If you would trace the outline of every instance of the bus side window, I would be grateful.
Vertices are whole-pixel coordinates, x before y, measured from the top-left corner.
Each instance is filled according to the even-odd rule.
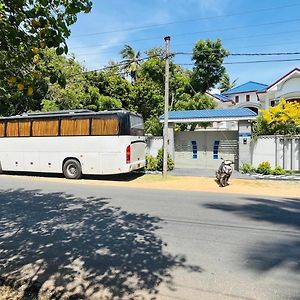
[[[29,121],[19,121],[19,136],[22,137],[26,137],[30,136],[30,128],[31,122]]]
[[[5,122],[0,122],[0,137],[4,137],[5,135]]]
[[[60,132],[61,136],[85,136],[89,135],[90,120],[87,118],[83,119],[62,119],[61,122],[61,128]]]
[[[119,133],[119,122],[117,118],[92,118],[91,133],[91,135],[118,135]]]
[[[36,120],[32,121],[32,136],[58,136],[58,132],[59,122],[58,120],[52,120],[54,119],[50,120]]]
[[[18,121],[9,121],[8,123],[7,121],[6,132],[6,136],[9,137],[18,137],[19,135],[19,126]]]

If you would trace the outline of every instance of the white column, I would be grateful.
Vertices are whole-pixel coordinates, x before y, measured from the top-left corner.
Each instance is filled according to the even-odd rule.
[[[252,136],[251,127],[251,122],[246,120],[244,120],[238,122],[239,138],[239,168],[245,163],[252,163],[251,142],[251,134]]]
[[[173,160],[174,160],[175,154],[175,150],[174,133],[174,123],[168,123],[168,151]]]
[[[268,95],[266,94],[264,106],[265,111],[266,110],[268,110],[270,105],[270,100]]]

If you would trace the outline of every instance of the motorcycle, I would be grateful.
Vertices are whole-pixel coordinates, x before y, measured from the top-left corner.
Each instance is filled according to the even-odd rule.
[[[220,186],[224,187],[228,185],[228,181],[230,177],[232,174],[232,166],[230,166],[234,163],[230,160],[225,160],[222,158],[221,157],[222,162],[217,172],[216,173],[216,178],[220,185]]]

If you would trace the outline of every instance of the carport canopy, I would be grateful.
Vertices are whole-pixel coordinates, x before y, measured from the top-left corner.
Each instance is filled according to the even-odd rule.
[[[248,108],[228,108],[224,109],[198,110],[173,111],[168,112],[168,123],[191,123],[212,122],[237,121],[248,121],[255,120],[257,116],[255,112]],[[164,122],[164,114],[159,118],[161,123]]]

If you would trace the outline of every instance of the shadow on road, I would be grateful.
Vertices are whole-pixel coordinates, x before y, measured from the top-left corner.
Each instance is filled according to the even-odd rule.
[[[25,285],[24,299],[33,299],[39,294],[46,294],[56,299],[64,298],[69,299],[109,299],[127,297],[131,299],[142,299],[146,295],[152,295],[154,300],[159,285],[164,282],[172,289],[172,278],[171,271],[176,268],[181,268],[193,272],[202,272],[201,267],[188,265],[184,256],[178,255],[171,255],[163,250],[164,244],[160,237],[154,233],[159,227],[160,219],[146,214],[137,214],[124,211],[117,207],[110,206],[107,198],[95,198],[91,197],[84,199],[62,193],[49,193],[45,194],[38,190],[19,190],[1,190],[0,199],[0,274],[2,283],[13,285]]]
[[[274,227],[274,231],[285,235],[285,238],[280,241],[272,242],[261,241],[248,250],[246,254],[246,259],[248,262],[248,266],[258,272],[266,272],[278,267],[286,268],[287,270],[299,273],[300,271],[300,198],[288,198],[280,200],[276,200],[265,198],[256,198],[246,197],[242,199],[245,203],[241,204],[207,203],[203,205],[207,208],[219,210],[235,214],[244,218],[262,222],[267,222],[278,226]]]
[[[83,174],[82,179],[94,180],[113,181],[122,181],[127,182],[132,181],[146,174],[142,171],[135,171],[133,172],[121,174],[105,175],[84,175]],[[7,172],[7,171],[3,173],[6,174],[16,176],[26,176],[37,177],[56,178],[64,178],[63,174],[57,173],[48,173],[28,172]]]

